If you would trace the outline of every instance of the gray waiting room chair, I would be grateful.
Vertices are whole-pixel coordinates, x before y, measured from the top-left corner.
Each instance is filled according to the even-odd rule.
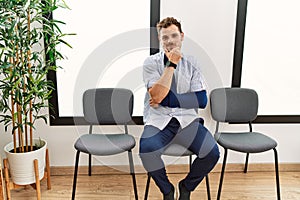
[[[217,88],[212,91],[210,95],[210,102],[212,118],[217,122],[214,136],[218,144],[224,148],[224,155],[218,191],[217,200],[220,200],[225,169],[228,150],[231,150],[239,152],[246,153],[246,159],[244,169],[244,173],[247,172],[249,153],[261,153],[270,150],[274,150],[276,182],[277,190],[277,199],[280,200],[280,189],[278,165],[278,157],[276,148],[277,142],[271,138],[262,133],[252,131],[252,121],[257,117],[258,105],[258,95],[253,89],[241,88]],[[228,132],[230,131],[223,132],[219,131],[219,122],[232,124],[235,123],[245,123],[249,124],[249,130],[244,132]]]
[[[183,156],[189,156],[189,166],[191,169],[192,159],[192,155],[194,155],[194,153],[182,146],[178,144],[174,143],[170,145],[164,150],[163,155],[170,156],[174,156],[178,157]],[[148,174],[146,186],[144,197],[144,200],[146,200],[148,199],[148,195],[149,191],[151,177],[149,173]],[[211,200],[210,192],[209,179],[207,174],[206,178],[206,182],[207,196],[208,200]]]
[[[77,178],[79,158],[81,152],[84,153],[89,154],[89,174],[91,177],[91,155],[100,156],[107,156],[122,153],[127,151],[129,160],[130,169],[130,173],[132,177],[135,199],[138,200],[138,195],[132,154],[132,150],[135,146],[136,143],[134,137],[128,134],[127,124],[132,120],[133,104],[133,94],[130,90],[119,88],[100,88],[96,89],[90,89],[84,92],[83,97],[83,108],[84,118],[89,124],[89,133],[80,136],[75,143],[74,146],[77,151],[76,156],[73,184],[72,199],[75,200]],[[120,131],[123,133],[110,133],[106,134],[102,133],[93,133],[92,129],[94,125],[124,125],[124,131]]]

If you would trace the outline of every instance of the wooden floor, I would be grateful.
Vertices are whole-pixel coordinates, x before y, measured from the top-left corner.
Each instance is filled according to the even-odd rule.
[[[275,176],[273,172],[249,172],[245,174],[241,172],[229,172],[225,174],[222,196],[221,200],[276,200]],[[83,200],[99,199],[110,200],[129,200],[134,199],[131,177],[132,176],[124,174],[118,175],[113,175],[94,175],[90,177],[86,175],[79,175],[77,188],[76,199]],[[71,194],[73,175],[51,175],[51,181],[52,189],[47,191],[46,181],[41,182],[42,196],[42,200],[58,200],[71,199]],[[286,200],[300,200],[300,172],[280,172],[281,194],[281,199]],[[28,187],[24,189],[11,190],[12,198],[14,200],[32,200],[36,199],[36,194],[34,188]],[[217,190],[220,173],[214,172],[209,174],[212,200],[216,199]],[[191,195],[191,199],[207,199],[206,194],[205,181],[203,181]],[[146,180],[146,174],[138,174],[136,175],[138,187],[139,199],[143,199]],[[152,181],[151,183],[149,197],[150,200],[157,200],[162,199],[161,195],[159,191]],[[169,178],[174,185],[186,175],[182,173],[180,174],[169,174]]]

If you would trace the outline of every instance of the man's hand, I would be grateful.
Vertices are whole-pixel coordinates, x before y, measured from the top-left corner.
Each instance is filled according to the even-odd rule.
[[[151,107],[156,108],[160,105],[159,104],[154,102],[152,98],[150,98],[149,101]]]
[[[182,55],[179,47],[176,47],[169,51],[170,50],[165,49],[165,53],[168,58],[170,62],[177,64],[178,64],[180,60],[182,57]]]
[[[172,83],[172,79],[176,66],[174,67],[167,67],[165,68],[163,73],[159,80],[150,88],[148,90],[151,97],[150,104],[150,106],[154,107],[158,107],[159,106],[155,104],[160,104],[162,100],[166,97],[170,89]],[[167,52],[167,48],[165,48],[165,53],[169,61],[177,65],[182,57],[181,52],[179,47],[176,47]]]

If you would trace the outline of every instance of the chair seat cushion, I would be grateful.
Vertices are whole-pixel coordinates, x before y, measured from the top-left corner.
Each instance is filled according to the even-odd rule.
[[[123,134],[85,134],[78,138],[74,145],[75,149],[80,151],[86,153],[94,155],[103,155],[101,156],[110,155],[121,153],[127,151],[131,149],[135,146],[135,140],[133,136],[127,134],[121,133]]]
[[[257,153],[267,151],[272,149],[276,147],[277,146],[277,142],[271,138],[263,134],[256,132],[241,132],[237,133],[227,132],[219,132],[214,135],[214,136],[216,140],[219,144],[225,148],[241,152],[250,153]]]
[[[193,152],[192,152],[184,147],[178,144],[174,144],[176,143],[169,145],[165,150],[163,153],[163,155],[174,156],[186,156],[193,155]]]

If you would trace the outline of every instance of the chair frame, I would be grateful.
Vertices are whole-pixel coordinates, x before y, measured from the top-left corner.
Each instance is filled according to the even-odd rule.
[[[224,176],[226,164],[227,159],[228,149],[224,147],[221,145],[219,145],[223,147],[224,151],[223,163],[222,166],[220,178],[218,190],[217,196],[217,200],[220,200],[223,183]],[[278,154],[276,148],[273,148],[274,153],[275,165],[276,182],[277,196],[277,200],[280,200],[280,186],[279,177],[278,158]],[[244,173],[247,173],[248,168],[248,164],[249,154],[251,153],[246,153],[246,158],[244,168]],[[217,133],[219,130],[219,121],[217,121],[215,133]],[[249,122],[249,131],[252,132],[252,124],[253,123]],[[233,151],[235,151],[234,149]],[[238,150],[237,152],[239,152]]]
[[[150,173],[147,173],[147,179],[145,192],[144,196],[144,200],[147,200],[148,198],[148,196],[150,185],[151,176]],[[211,200],[210,189],[209,180],[208,175],[205,176],[206,180],[207,196],[208,200]],[[192,155],[193,155],[195,154],[191,154],[187,156],[189,156],[189,169],[191,169],[192,163]],[[165,155],[170,156],[172,155],[162,154]]]

